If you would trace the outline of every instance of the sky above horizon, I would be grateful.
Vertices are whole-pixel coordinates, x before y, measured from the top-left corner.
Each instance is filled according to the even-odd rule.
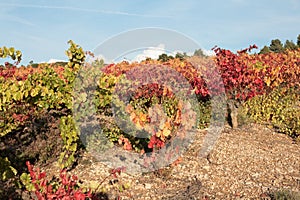
[[[173,30],[185,35],[197,42],[202,49],[209,50],[216,45],[234,51],[242,49],[254,44],[261,48],[265,45],[269,45],[272,39],[279,39],[284,43],[287,39],[296,42],[298,34],[300,34],[300,0],[226,0],[222,1],[212,0],[208,1],[196,0],[188,0],[184,1],[170,0],[161,1],[155,0],[150,1],[142,0],[116,0],[106,1],[88,0],[84,1],[70,0],[42,0],[38,1],[28,0],[12,0],[8,1],[0,0],[1,41],[0,46],[14,47],[21,50],[23,54],[22,64],[27,65],[29,61],[40,62],[46,62],[51,59],[68,60],[65,51],[69,46],[67,42],[71,39],[85,50],[94,50],[97,46],[111,37],[130,30],[151,27]],[[156,44],[160,47],[165,44]]]

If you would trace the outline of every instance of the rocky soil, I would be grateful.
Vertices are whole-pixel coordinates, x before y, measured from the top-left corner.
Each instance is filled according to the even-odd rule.
[[[104,165],[88,153],[85,153],[72,173],[77,174],[84,184],[95,189],[104,178],[105,180],[101,185],[102,191],[108,194],[102,199],[117,199],[118,195],[122,199],[214,199],[271,199],[269,195],[272,191],[285,190],[293,191],[300,194],[300,144],[294,141],[288,136],[276,133],[270,129],[263,126],[252,124],[233,130],[229,127],[225,128],[212,151],[207,158],[200,158],[198,154],[201,148],[202,141],[206,134],[206,131],[199,131],[194,142],[186,153],[181,158],[180,162],[154,172],[144,173],[133,175],[123,173],[117,178],[109,177],[105,179],[109,174],[109,168]],[[50,167],[45,171],[55,173],[55,167]],[[121,185],[125,185],[126,189],[119,190]]]

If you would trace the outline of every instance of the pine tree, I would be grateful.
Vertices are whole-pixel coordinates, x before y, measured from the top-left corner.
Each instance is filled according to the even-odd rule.
[[[272,39],[269,49],[273,52],[279,53],[284,51],[284,49],[283,45],[279,39],[274,39],[273,41]]]
[[[259,54],[265,54],[271,52],[268,46],[264,46],[260,51]]]
[[[202,49],[197,49],[199,50],[195,50],[194,55],[194,56],[205,57],[206,57],[206,56],[203,51]]]
[[[285,50],[288,50],[286,49],[291,50],[295,50],[299,47],[292,41],[286,40],[284,47]]]

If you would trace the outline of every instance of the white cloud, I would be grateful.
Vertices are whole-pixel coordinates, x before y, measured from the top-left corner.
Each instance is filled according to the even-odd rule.
[[[175,57],[177,53],[182,53],[180,54],[186,53],[187,56],[193,56],[194,54],[194,52],[185,52],[180,50],[176,50],[170,53],[165,50],[165,46],[164,44],[160,44],[156,47],[150,47],[143,51],[143,53],[136,56],[133,60],[139,62],[146,59],[147,58],[158,59],[159,55],[165,53],[171,56]],[[215,54],[213,50],[202,49],[203,53],[208,56],[214,56]]]
[[[156,47],[150,47],[144,50],[142,54],[137,55],[133,60],[134,61],[140,62],[141,61],[146,59],[147,58],[158,59],[159,55],[164,54],[162,53],[166,53],[165,49],[165,45],[164,44],[160,44]]]
[[[46,63],[50,63],[63,62],[67,62],[64,60],[54,59],[52,58]]]
[[[216,53],[212,50],[202,49],[203,53],[207,56],[214,56],[215,54]]]
[[[125,56],[127,57],[121,56],[113,60],[109,59],[108,59],[103,55],[102,54],[96,55],[89,60],[87,61],[91,62],[95,60],[98,60],[103,59],[105,64],[114,63],[118,63],[124,61],[126,61],[130,63],[135,62],[140,62],[147,59],[148,58],[154,59],[158,59],[161,54],[167,54],[167,55],[175,57],[177,53],[182,53],[180,54],[186,53],[187,56],[193,56],[194,52],[185,52],[181,50],[175,50],[171,52],[166,50],[165,46],[165,44],[162,44],[162,43],[155,47],[149,47],[145,49],[139,54],[130,54]],[[208,56],[212,56],[215,55],[214,51],[210,50],[202,49],[204,54]],[[134,51],[130,53],[134,53],[136,51]]]
[[[187,52],[186,54],[189,56],[193,56],[194,54],[194,52]]]

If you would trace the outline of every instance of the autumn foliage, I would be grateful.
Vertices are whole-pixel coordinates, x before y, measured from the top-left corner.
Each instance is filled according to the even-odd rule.
[[[209,126],[210,110],[209,103],[211,96],[226,93],[230,112],[237,114],[237,109],[242,107],[247,115],[256,122],[270,124],[280,131],[295,137],[300,135],[299,125],[300,117],[299,93],[300,81],[300,49],[292,50],[287,50],[281,53],[251,54],[250,51],[258,47],[251,45],[250,47],[235,53],[218,47],[214,48],[215,56],[208,58],[169,59],[165,61],[148,59],[139,63],[135,62],[131,63],[127,62],[113,63],[101,68],[100,76],[95,93],[97,114],[108,118],[113,116],[111,106],[119,86],[127,86],[121,82],[126,75],[128,80],[139,80],[139,84],[134,91],[124,89],[118,90],[130,97],[123,108],[127,118],[135,128],[136,132],[148,132],[147,138],[136,138],[128,134],[115,123],[104,123],[100,122],[104,133],[113,144],[121,146],[128,151],[137,151],[142,154],[162,148],[175,137],[184,138],[189,130],[194,126],[193,121],[203,121],[205,126]],[[67,52],[70,62],[64,66],[41,64],[36,67],[26,66],[17,67],[13,64],[6,63],[0,67],[0,138],[6,138],[36,122],[44,112],[53,112],[60,122],[60,136],[63,142],[62,160],[67,160],[65,167],[72,165],[80,142],[72,115],[73,84],[79,69],[83,67],[85,56],[83,50],[77,45],[70,42],[71,47]],[[77,177],[67,177],[62,171],[61,178],[63,187],[53,193],[53,189],[44,178],[45,174],[34,171],[31,165],[27,163],[33,185],[37,195],[41,199],[46,198],[50,199],[60,195],[68,195],[73,198],[78,199],[89,197],[90,193],[75,188]],[[195,105],[189,104],[176,94],[180,89],[162,84],[158,81],[150,83],[146,81],[147,77],[139,69],[146,66],[157,66],[157,71],[154,77],[172,81],[171,86],[176,86],[177,77],[169,77],[164,74],[159,74],[159,68],[169,68],[179,74],[189,84],[187,95],[195,95],[199,105],[203,105],[200,110],[194,109]],[[82,103],[86,103],[86,96],[82,94]],[[216,81],[217,76],[221,77],[222,83]],[[48,191],[47,196],[37,191]],[[217,71],[211,70],[213,65]],[[120,94],[120,100],[125,95]]]

